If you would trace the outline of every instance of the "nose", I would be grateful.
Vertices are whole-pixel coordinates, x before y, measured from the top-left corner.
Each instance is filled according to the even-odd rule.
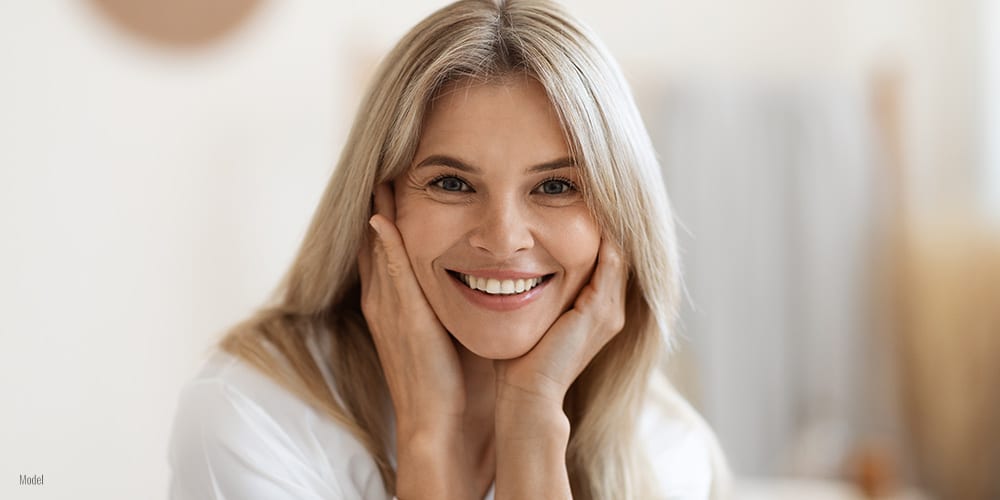
[[[472,246],[499,260],[510,258],[519,252],[533,247],[534,239],[531,229],[530,217],[522,202],[509,198],[490,201],[484,208],[475,227],[469,235],[469,241]]]

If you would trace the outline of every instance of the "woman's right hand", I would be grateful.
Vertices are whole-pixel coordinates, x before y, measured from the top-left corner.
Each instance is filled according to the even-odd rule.
[[[430,497],[447,498],[465,497],[465,491],[455,491],[472,474],[463,476],[462,430],[466,399],[464,380],[457,352],[448,333],[429,305],[415,277],[400,234],[395,225],[395,209],[392,188],[386,183],[375,188],[374,214],[369,221],[376,233],[368,239],[358,254],[362,309],[379,356],[396,413],[398,495],[404,499],[403,491],[411,492],[411,497],[425,497],[410,487],[417,487]]]

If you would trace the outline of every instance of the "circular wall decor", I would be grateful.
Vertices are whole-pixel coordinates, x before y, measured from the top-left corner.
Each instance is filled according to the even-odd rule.
[[[263,0],[89,0],[105,17],[128,32],[149,41],[160,44],[188,47],[206,45],[236,28],[261,4]]]

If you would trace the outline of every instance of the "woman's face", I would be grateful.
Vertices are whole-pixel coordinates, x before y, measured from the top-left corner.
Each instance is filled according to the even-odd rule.
[[[581,196],[579,170],[573,165],[556,113],[540,84],[531,78],[514,78],[499,84],[456,84],[445,90],[428,111],[417,151],[409,170],[395,181],[396,220],[417,279],[429,303],[446,329],[474,354],[491,359],[509,359],[525,354],[572,303],[594,269],[601,235]]]

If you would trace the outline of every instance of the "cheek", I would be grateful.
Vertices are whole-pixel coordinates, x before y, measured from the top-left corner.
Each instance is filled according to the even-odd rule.
[[[558,219],[548,223],[545,232],[547,236],[547,247],[552,255],[566,271],[569,279],[582,287],[589,277],[597,258],[601,237],[599,228],[586,209],[562,214]]]
[[[416,275],[420,279],[430,273],[430,266],[434,259],[442,255],[451,244],[451,237],[447,233],[448,229],[456,226],[453,213],[439,208],[435,208],[433,204],[413,197],[396,195],[396,226],[399,230],[410,261]]]

